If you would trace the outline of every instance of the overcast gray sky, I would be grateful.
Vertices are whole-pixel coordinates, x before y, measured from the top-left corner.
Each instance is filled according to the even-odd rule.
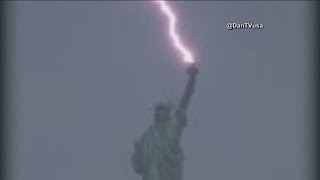
[[[9,43],[10,51],[9,71],[10,126],[9,143],[10,180],[138,180],[131,167],[130,159],[133,149],[133,141],[140,136],[145,129],[152,121],[153,105],[159,101],[171,98],[179,100],[186,82],[185,66],[181,63],[179,55],[173,50],[166,33],[166,23],[155,5],[149,1],[126,2],[98,1],[94,2],[74,1],[65,2],[17,1],[10,3]],[[183,136],[183,144],[186,156],[185,165],[185,180],[297,180],[308,179],[309,171],[311,118],[310,114],[311,72],[311,7],[313,2],[223,2],[219,1],[185,2],[180,1],[171,3],[177,13],[179,20],[179,30],[194,53],[200,68],[196,90],[188,114],[190,122]],[[261,30],[227,30],[225,26],[229,22],[251,22],[264,24],[265,28]]]

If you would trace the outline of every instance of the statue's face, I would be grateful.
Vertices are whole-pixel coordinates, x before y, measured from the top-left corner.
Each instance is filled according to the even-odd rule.
[[[170,107],[167,106],[163,104],[160,104],[156,106],[155,109],[155,121],[158,123],[164,122],[168,120],[169,119],[170,111]]]

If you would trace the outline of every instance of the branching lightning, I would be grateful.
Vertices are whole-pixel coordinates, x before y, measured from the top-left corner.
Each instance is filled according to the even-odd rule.
[[[177,20],[176,16],[173,11],[169,4],[165,1],[161,0],[155,0],[154,2],[159,4],[161,10],[168,19],[169,22],[168,23],[169,27],[168,28],[169,37],[170,37],[176,49],[182,54],[183,58],[184,61],[188,63],[193,63],[196,61],[194,61],[192,53],[189,50],[183,43],[180,38],[178,33],[176,31],[176,24]]]

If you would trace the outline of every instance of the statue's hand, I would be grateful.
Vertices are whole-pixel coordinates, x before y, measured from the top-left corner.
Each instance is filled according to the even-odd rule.
[[[198,74],[199,72],[198,66],[197,68],[195,63],[191,63],[193,64],[190,64],[186,71],[188,75],[194,76]]]

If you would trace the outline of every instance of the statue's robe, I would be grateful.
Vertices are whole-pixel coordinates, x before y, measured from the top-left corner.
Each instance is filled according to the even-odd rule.
[[[133,167],[136,173],[142,176],[142,180],[182,180],[183,161],[184,157],[183,154],[183,150],[180,143],[181,135],[183,130],[187,124],[187,120],[186,115],[184,110],[178,107],[174,107],[171,112],[170,119],[165,122],[151,125],[144,133],[141,139],[135,142],[134,151],[132,157],[132,161]]]

